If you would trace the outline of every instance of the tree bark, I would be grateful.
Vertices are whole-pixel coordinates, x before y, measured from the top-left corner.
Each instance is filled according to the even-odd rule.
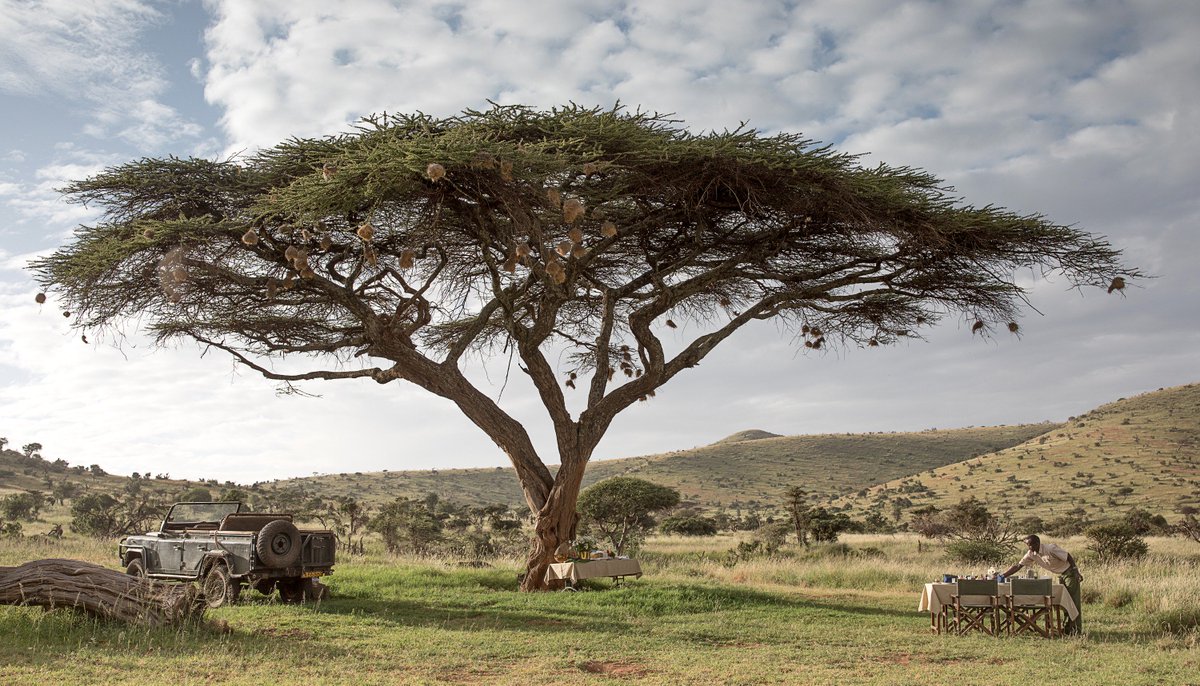
[[[132,576],[88,562],[62,559],[34,560],[15,567],[0,567],[0,604],[41,606],[46,608],[67,607],[78,609],[94,616],[151,627],[172,626],[203,617],[204,603],[197,601],[198,590],[192,584],[171,584]]]
[[[573,539],[579,518],[576,508],[580,486],[586,465],[586,459],[565,459],[558,472],[546,503],[538,513],[532,549],[527,559],[526,572],[521,584],[521,591],[552,590],[552,584],[546,582],[545,576],[550,564],[554,563],[555,552],[558,546]]]

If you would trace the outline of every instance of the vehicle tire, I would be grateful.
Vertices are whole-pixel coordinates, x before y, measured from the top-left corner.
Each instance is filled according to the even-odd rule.
[[[282,519],[269,522],[259,532],[255,545],[255,550],[259,560],[264,566],[274,568],[282,568],[294,565],[300,557],[300,535],[298,530],[292,522]]]
[[[306,580],[301,578],[285,578],[277,580],[277,586],[279,590],[281,600],[287,604],[298,604],[303,602],[305,593]]]
[[[139,557],[131,558],[125,568],[125,573],[128,575],[140,578],[145,578],[147,575],[145,566],[143,560]]]
[[[233,603],[236,598],[235,584],[231,578],[226,563],[218,562],[212,565],[202,583],[202,591],[208,608],[217,608]]]

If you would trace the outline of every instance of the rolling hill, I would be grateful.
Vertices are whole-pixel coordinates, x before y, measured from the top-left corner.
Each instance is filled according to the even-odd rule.
[[[1200,383],[1156,391],[1105,405],[1066,423],[935,430],[919,432],[780,436],[757,429],[742,431],[703,447],[648,456],[595,461],[589,466],[584,486],[615,476],[632,475],[677,488],[687,501],[708,510],[777,510],[781,504],[783,490],[799,484],[837,508],[855,513],[876,507],[891,515],[891,504],[900,498],[905,509],[930,504],[942,507],[972,495],[985,501],[994,511],[1029,512],[1048,517],[1081,507],[1093,519],[1137,506],[1166,514],[1200,506]],[[523,505],[523,497],[511,468],[498,468],[329,474],[240,487],[254,495],[290,490],[324,499],[347,495],[377,505],[401,497],[423,497],[429,492],[456,503]],[[65,467],[8,450],[0,452],[0,495],[27,490],[50,491],[50,484],[66,480],[92,491],[120,492],[130,478]],[[203,486],[214,495],[236,484],[153,478],[140,481],[169,500],[194,487]]]
[[[1200,383],[1155,391],[1104,405],[1037,438],[988,455],[898,478],[870,488],[865,495],[843,498],[838,503],[858,512],[871,507],[889,509],[888,503],[903,496],[917,506],[932,504],[941,508],[972,496],[988,504],[992,511],[1035,514],[1047,519],[1080,508],[1092,519],[1102,519],[1138,507],[1166,515],[1200,507]]]
[[[960,461],[1015,445],[1055,428],[1053,423],[904,433],[840,434],[804,436],[778,436],[760,431],[741,432],[704,447],[648,456],[591,462],[584,479],[584,486],[615,476],[634,476],[677,488],[685,499],[707,509],[732,508],[776,508],[786,487],[800,485],[829,499],[892,479]],[[419,497],[431,492],[444,499],[465,503],[501,503],[517,506],[525,502],[511,467],[509,468],[399,471],[327,475],[279,481],[264,485],[267,490],[294,488],[325,496],[352,496],[369,502],[382,503],[400,496]]]

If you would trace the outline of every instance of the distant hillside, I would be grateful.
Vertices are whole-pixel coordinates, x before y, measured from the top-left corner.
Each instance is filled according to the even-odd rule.
[[[759,438],[732,441],[728,438],[709,446],[649,456],[591,462],[584,479],[585,486],[610,477],[629,474],[679,489],[684,498],[708,508],[733,507],[777,507],[784,489],[797,484],[830,498],[903,476],[982,455],[1023,442],[1057,427],[1053,423],[905,433],[848,434]],[[447,500],[475,504],[486,503],[523,504],[523,497],[511,468],[401,471],[328,475],[264,483],[264,490],[302,487],[306,492],[327,497],[346,495],[381,504],[399,496],[418,497],[431,492]],[[737,435],[767,434],[755,431]]]
[[[1093,519],[1105,519],[1135,506],[1168,516],[1187,507],[1200,508],[1200,383],[1156,391],[1106,404],[1039,438],[990,455],[896,479],[870,489],[865,496],[844,498],[840,503],[857,510],[873,506],[891,512],[890,501],[905,497],[916,506],[931,504],[942,507],[974,495],[994,510],[1037,515],[1047,519],[1080,507]]]
[[[771,438],[776,438],[783,437],[780,435],[761,430],[753,429],[738,432],[716,442],[712,445],[716,445]]]

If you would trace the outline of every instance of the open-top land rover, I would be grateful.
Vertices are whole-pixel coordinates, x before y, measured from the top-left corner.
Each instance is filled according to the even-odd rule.
[[[293,522],[291,514],[253,513],[239,502],[186,502],[173,504],[158,530],[122,539],[119,546],[120,558],[128,574],[169,580],[199,581],[208,607],[218,607],[236,600],[243,586],[248,585],[267,595],[278,589],[283,601],[291,603],[317,598],[324,589],[315,579],[332,573],[335,557],[336,539],[332,532],[325,530],[299,530]]]

